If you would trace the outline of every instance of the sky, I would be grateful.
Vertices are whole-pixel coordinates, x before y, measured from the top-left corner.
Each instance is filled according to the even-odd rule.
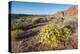
[[[11,1],[13,2],[9,2],[9,13],[14,14],[31,14],[44,15],[48,15],[53,14],[59,11],[62,11],[69,8],[71,5],[69,4],[62,4],[48,3],[43,3],[29,2],[23,2],[15,1]]]

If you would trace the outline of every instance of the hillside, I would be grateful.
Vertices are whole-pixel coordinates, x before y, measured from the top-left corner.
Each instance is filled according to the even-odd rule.
[[[63,11],[60,11],[53,15],[62,16],[72,16],[77,15],[78,11],[78,6],[76,5],[74,5],[69,8]]]

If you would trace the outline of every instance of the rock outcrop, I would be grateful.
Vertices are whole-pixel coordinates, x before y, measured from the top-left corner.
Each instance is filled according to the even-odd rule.
[[[55,14],[53,15],[62,16],[69,16],[67,15],[72,16],[79,14],[78,13],[78,6],[76,5],[74,5],[69,8],[63,11],[58,12]]]

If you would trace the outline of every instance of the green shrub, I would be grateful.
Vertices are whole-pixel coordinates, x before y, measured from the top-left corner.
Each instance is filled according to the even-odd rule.
[[[65,40],[64,41],[66,42],[64,43],[66,48],[68,48],[70,41],[69,43],[71,32],[71,30],[69,28],[65,27],[63,28],[61,29],[63,29],[63,33],[65,37]]]
[[[56,19],[56,17],[54,16],[52,17],[49,18],[51,19]]]
[[[71,33],[70,29],[69,29],[65,27],[63,29],[64,36],[66,36],[66,38],[70,38],[69,37]]]
[[[22,28],[23,24],[19,22],[17,23],[15,23],[12,28],[13,29],[18,29]]]
[[[26,28],[29,23],[28,23],[23,19],[18,19],[13,22],[12,20],[11,28],[12,30],[21,29],[26,29]]]
[[[78,28],[77,30],[78,26],[78,22],[72,19],[73,20],[65,20],[64,25],[69,26],[70,26],[73,31],[73,32],[77,32]]]
[[[11,29],[13,30],[17,29],[21,29],[23,27],[23,23],[21,19],[17,19],[14,21],[13,22],[11,25]]]
[[[12,31],[11,32],[11,36],[12,40],[17,40],[22,36],[23,36],[25,32],[22,30],[14,30]]]
[[[48,24],[44,26],[43,26],[41,30],[40,31],[40,35],[39,33],[40,38],[40,42],[43,44],[50,44],[51,47],[56,47],[54,48],[58,47],[58,44],[62,41],[68,40],[68,39],[70,35],[70,30],[67,28],[61,28],[63,29],[59,28],[56,24]],[[67,38],[67,39],[66,40],[66,38]]]
[[[42,18],[33,18],[32,21],[33,24],[40,23],[42,20]]]
[[[52,45],[56,45],[55,42],[56,44],[58,40],[57,39],[57,35],[56,37],[57,33],[58,35],[59,29],[56,25],[50,24],[43,26],[41,30],[39,36],[40,34],[40,42],[43,44],[48,44],[55,43]]]

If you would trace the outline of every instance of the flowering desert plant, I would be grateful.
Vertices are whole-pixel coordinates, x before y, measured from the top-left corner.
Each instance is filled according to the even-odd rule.
[[[67,28],[60,28],[55,24],[48,24],[44,26],[43,25],[42,29],[41,29],[39,34],[40,38],[40,42],[43,44],[50,44],[50,46],[58,47],[58,44],[62,41],[68,40],[67,41],[68,41],[70,34],[70,30]],[[64,42],[66,43],[68,42]]]

